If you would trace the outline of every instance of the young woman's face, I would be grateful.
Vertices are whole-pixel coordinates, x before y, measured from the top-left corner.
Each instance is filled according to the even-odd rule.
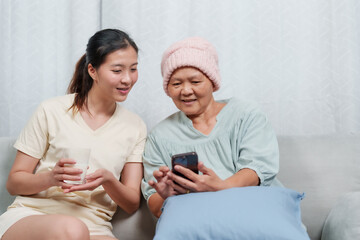
[[[168,86],[168,91],[169,95],[172,99],[178,109],[185,113],[188,117],[197,116],[202,114],[208,109],[209,105],[213,100],[213,85],[206,75],[205,76],[202,72],[195,68],[189,67],[184,67],[178,69],[174,72],[170,78]]]
[[[117,102],[121,102],[126,100],[128,94],[137,80],[138,76],[137,65],[138,65],[137,58],[138,57],[136,52],[133,47],[128,47],[125,49],[120,49],[107,55],[104,63],[102,63],[98,69],[94,69],[90,64],[89,73],[94,81],[93,87],[97,88],[97,93],[101,94],[101,97],[107,99],[112,100]]]

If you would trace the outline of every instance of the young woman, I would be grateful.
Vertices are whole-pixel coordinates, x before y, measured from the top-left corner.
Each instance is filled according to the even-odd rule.
[[[8,177],[7,188],[12,195],[19,195],[4,214],[0,218],[0,234],[2,240],[19,239],[80,239],[84,240],[93,239],[115,239],[110,221],[118,205],[128,213],[136,212],[140,201],[140,185],[142,177],[142,155],[146,137],[146,126],[138,116],[130,112],[117,103],[125,100],[138,78],[137,66],[138,48],[132,39],[124,32],[114,29],[107,29],[98,32],[89,39],[86,52],[78,62],[73,78],[68,89],[69,94],[45,101],[38,108],[22,132],[14,145],[18,150],[13,166]],[[85,183],[78,185],[69,184],[65,181],[75,181],[80,179],[81,170],[67,166],[77,160],[63,158],[63,148],[91,148],[88,172]]]
[[[218,57],[215,49],[209,42],[199,37],[185,39],[170,46],[163,55],[161,66],[164,90],[180,111],[170,116],[158,124],[149,134],[144,153],[144,179],[142,183],[142,191],[153,214],[159,218],[164,200],[170,196],[192,192],[215,191],[235,187],[263,185],[272,185],[279,168],[278,147],[276,136],[268,120],[256,104],[233,98],[216,102],[212,93],[219,89],[221,80],[218,65]],[[198,170],[201,174],[199,175],[181,166],[176,166],[175,170],[186,176],[188,179],[176,175],[170,171],[172,155],[195,151],[199,158]]]

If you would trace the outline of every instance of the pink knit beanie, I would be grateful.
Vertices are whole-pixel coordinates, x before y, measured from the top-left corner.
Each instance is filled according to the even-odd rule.
[[[163,88],[168,96],[168,83],[171,76],[173,72],[177,69],[181,67],[194,67],[198,69],[204,73],[212,82],[214,87],[214,91],[217,91],[220,87],[220,82],[221,80],[219,72],[218,62],[218,58],[216,50],[208,41],[199,37],[191,37],[175,43],[168,48],[164,53],[162,58],[161,67],[161,72],[163,79]]]

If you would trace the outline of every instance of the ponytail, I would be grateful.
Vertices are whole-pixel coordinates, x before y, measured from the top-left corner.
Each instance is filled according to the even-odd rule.
[[[72,109],[73,113],[75,113],[81,109],[84,105],[87,99],[88,92],[89,92],[92,86],[93,82],[92,78],[89,76],[87,68],[86,58],[86,54],[84,54],[78,61],[76,65],[75,71],[73,75],[72,79],[68,87],[67,92],[69,94],[75,93],[76,94],[72,106],[68,110]]]

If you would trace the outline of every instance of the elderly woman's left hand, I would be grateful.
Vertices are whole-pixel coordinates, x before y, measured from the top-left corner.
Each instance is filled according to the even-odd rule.
[[[205,167],[204,162],[199,162],[198,167],[199,171],[203,173],[203,175],[199,175],[190,170],[179,165],[175,166],[176,170],[181,173],[185,176],[190,180],[178,176],[171,172],[168,173],[169,178],[170,178],[175,182],[182,187],[182,193],[193,192],[201,192],[216,191],[220,190],[225,189],[225,182],[217,176],[217,175],[212,169]],[[173,187],[176,188],[176,186]]]

